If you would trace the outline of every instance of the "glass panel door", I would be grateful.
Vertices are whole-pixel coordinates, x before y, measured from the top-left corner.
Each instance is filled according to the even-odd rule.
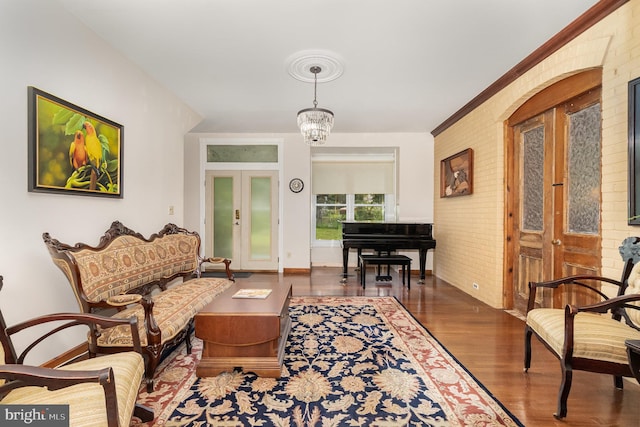
[[[278,270],[278,247],[277,243],[278,227],[278,171],[268,170],[266,171],[242,171],[242,196],[243,216],[241,220],[242,258],[243,269],[258,271]]]
[[[214,177],[213,182],[213,225],[216,237],[213,241],[213,250],[212,255],[215,257],[233,258],[233,212],[234,208],[233,195],[233,177]]]
[[[247,171],[235,170],[233,171],[206,171],[206,212],[205,217],[206,255],[230,258],[232,270],[239,271],[243,270],[278,271],[278,171]]]
[[[206,176],[205,201],[205,256],[222,257],[233,260],[233,269],[239,269],[239,262],[241,254],[239,219],[241,206],[241,171],[207,171]],[[215,264],[207,267],[212,268],[222,268]]]
[[[250,244],[250,259],[255,260],[266,260],[271,258],[271,181],[270,177],[251,177],[250,181],[251,183],[251,221]]]
[[[537,231],[543,231],[544,198],[544,126],[540,125],[522,133],[522,155],[523,171],[522,190],[523,194],[522,201],[522,227],[524,230]]]
[[[600,127],[601,120],[600,113],[600,104],[598,103],[569,114],[568,169],[568,207],[567,218],[568,232],[573,233],[598,235],[600,230],[600,187],[601,177],[600,164],[601,160]]]

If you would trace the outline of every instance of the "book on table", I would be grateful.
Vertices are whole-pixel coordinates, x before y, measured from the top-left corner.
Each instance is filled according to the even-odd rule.
[[[272,291],[272,289],[241,289],[235,293],[232,297],[233,298],[259,299],[263,299],[267,298]]]

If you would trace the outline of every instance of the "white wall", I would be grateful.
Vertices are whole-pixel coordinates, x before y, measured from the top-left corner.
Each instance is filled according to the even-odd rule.
[[[311,251],[311,179],[310,148],[303,142],[301,134],[295,134],[190,134],[185,139],[185,227],[196,229],[199,225],[200,200],[199,193],[201,184],[198,171],[199,165],[199,139],[218,139],[260,140],[277,138],[283,140],[283,181],[280,186],[284,186],[281,219],[283,226],[283,269],[306,269],[312,266],[342,266],[342,252],[340,247],[332,248],[315,248]],[[434,186],[433,153],[433,137],[427,133],[348,134],[332,133],[329,137],[325,147],[399,147],[399,192],[398,196],[399,214],[398,221],[419,222],[433,222],[433,190]],[[288,182],[293,178],[301,178],[305,184],[303,191],[297,194],[288,191]],[[427,262],[427,269],[431,269],[433,254],[430,250]],[[418,267],[418,253],[407,253],[415,258],[414,266]],[[355,256],[351,255],[350,264],[355,265]]]
[[[0,126],[2,133],[0,163],[0,275],[4,275],[4,287],[0,294],[0,307],[9,325],[44,312],[79,311],[67,280],[52,262],[41,237],[44,231],[63,242],[97,244],[99,237],[115,219],[146,235],[159,231],[166,222],[183,223],[183,137],[201,119],[196,113],[82,25],[55,2],[30,0],[1,0],[0,6]],[[27,192],[27,86],[33,86],[123,125],[123,193],[124,199],[106,199],[86,196],[31,193]],[[175,216],[168,215],[168,206],[175,206]],[[61,353],[61,348],[53,348],[52,355]]]
[[[0,123],[3,133],[0,166],[0,275],[4,276],[4,287],[0,294],[0,307],[9,325],[46,312],[79,311],[67,280],[52,262],[41,238],[44,231],[63,242],[97,244],[99,237],[115,219],[146,235],[156,232],[169,221],[195,230],[198,226],[199,188],[196,135],[185,136],[201,119],[196,113],[59,7],[56,2],[36,0],[1,0],[0,5]],[[123,193],[124,199],[106,199],[86,196],[31,193],[27,192],[27,86],[33,86],[123,125]],[[433,222],[433,141],[430,134],[332,134],[327,146],[400,146],[400,220]],[[306,188],[300,194],[283,191],[283,268],[309,268],[311,264],[310,237],[310,151],[297,134],[240,135],[206,135],[217,137],[255,137],[282,138],[284,142],[284,187],[294,176],[303,179]],[[78,336],[70,336],[51,348],[50,354],[42,354],[43,360],[56,355],[79,342]],[[331,255],[314,260],[314,265],[340,265],[340,250]],[[169,206],[175,206],[175,215],[168,215]]]

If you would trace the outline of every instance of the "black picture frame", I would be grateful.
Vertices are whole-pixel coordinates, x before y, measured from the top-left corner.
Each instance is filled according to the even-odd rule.
[[[28,192],[37,192],[81,195],[112,198],[123,198],[123,153],[124,127],[113,121],[29,85],[28,90]]]
[[[640,77],[629,82],[628,87],[628,131],[629,185],[629,196],[628,225],[640,225],[640,125]]]

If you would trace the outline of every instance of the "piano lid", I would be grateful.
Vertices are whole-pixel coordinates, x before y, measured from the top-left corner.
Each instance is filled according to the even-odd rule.
[[[403,235],[424,236],[430,239],[432,235],[432,224],[428,223],[378,222],[367,222],[346,221],[342,222],[343,232],[343,237],[350,235]]]

